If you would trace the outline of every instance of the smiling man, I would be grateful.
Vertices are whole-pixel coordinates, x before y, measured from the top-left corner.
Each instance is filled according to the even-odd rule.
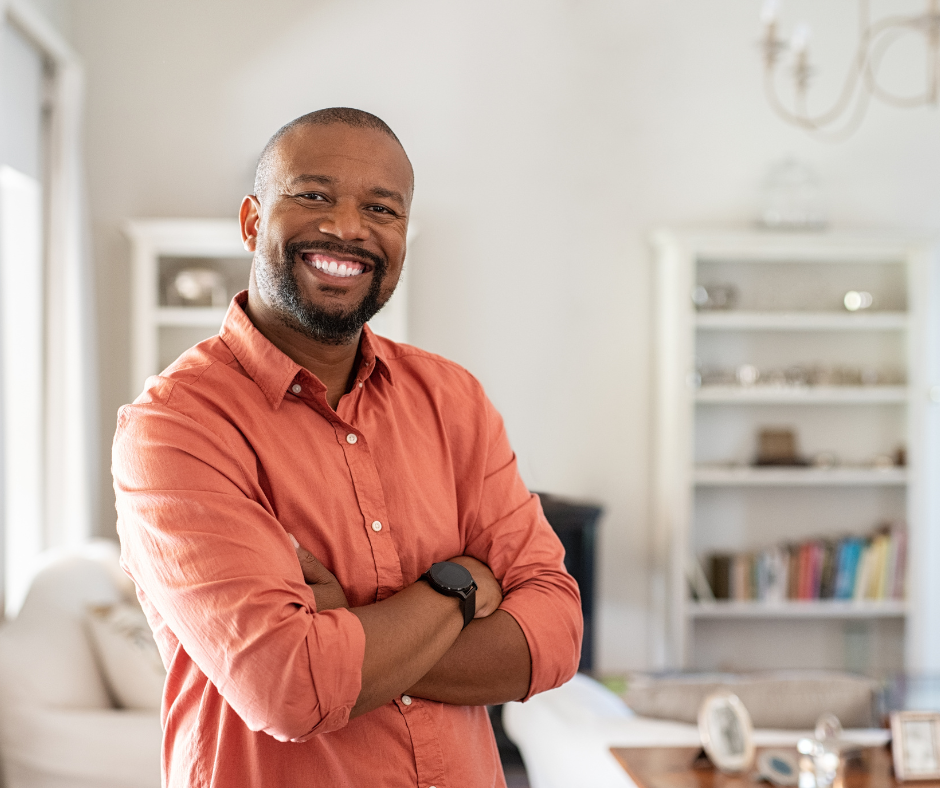
[[[335,108],[307,114],[278,130],[261,155],[253,194],[244,199],[239,216],[245,247],[254,253],[249,289],[233,299],[220,334],[186,352],[119,413],[113,464],[123,565],[134,580],[168,671],[163,707],[165,786],[186,787],[361,786],[474,788],[505,785],[484,704],[525,698],[566,681],[577,668],[582,627],[577,586],[563,568],[563,550],[521,480],[500,418],[471,374],[443,358],[378,337],[365,324],[392,295],[402,270],[413,185],[412,167],[396,135],[379,118],[358,110]]]

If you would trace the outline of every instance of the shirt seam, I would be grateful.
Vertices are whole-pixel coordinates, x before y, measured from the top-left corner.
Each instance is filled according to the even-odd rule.
[[[177,385],[184,382],[194,386],[199,383],[204,375],[214,366],[220,363],[225,363],[218,360],[214,360],[206,365],[196,378],[191,381],[182,381],[178,379],[168,378],[171,382],[170,390],[166,396],[162,406],[209,432],[222,442],[228,449],[239,470],[246,485],[249,489],[257,485],[257,480],[253,480],[241,461],[237,447],[233,446],[227,437],[217,432],[208,425],[200,422],[171,405],[170,401],[173,397]],[[141,404],[159,405],[159,403],[153,402]],[[256,386],[256,382],[252,381]]]

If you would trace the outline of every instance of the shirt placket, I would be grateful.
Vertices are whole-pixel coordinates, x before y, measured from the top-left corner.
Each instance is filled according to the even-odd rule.
[[[364,528],[371,547],[377,575],[376,602],[384,599],[403,589],[403,578],[400,559],[392,536],[384,494],[377,470],[367,438],[361,432],[337,417],[332,423],[337,441],[342,447],[358,501]]]
[[[444,757],[439,738],[426,701],[403,695],[394,701],[405,720],[412,742],[415,759],[417,782],[417,788],[447,788],[444,773]]]

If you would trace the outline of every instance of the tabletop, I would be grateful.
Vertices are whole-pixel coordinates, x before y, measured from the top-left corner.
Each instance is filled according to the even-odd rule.
[[[699,747],[612,747],[611,751],[639,788],[754,788],[759,780],[752,772],[739,775],[724,774],[716,769],[706,760],[695,760],[701,751]],[[844,779],[844,788],[897,788],[900,784],[894,779],[890,750],[886,747],[864,748],[858,757],[848,762]],[[940,788],[940,781],[919,781],[903,784],[912,788]],[[778,748],[758,748],[758,753],[763,749],[782,749]]]

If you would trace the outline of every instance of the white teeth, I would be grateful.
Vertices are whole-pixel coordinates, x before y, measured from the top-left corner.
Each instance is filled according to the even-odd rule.
[[[335,276],[342,277],[348,277],[361,275],[365,270],[361,268],[355,268],[353,264],[339,263],[332,261],[328,262],[321,260],[314,260],[315,269],[321,270]]]

